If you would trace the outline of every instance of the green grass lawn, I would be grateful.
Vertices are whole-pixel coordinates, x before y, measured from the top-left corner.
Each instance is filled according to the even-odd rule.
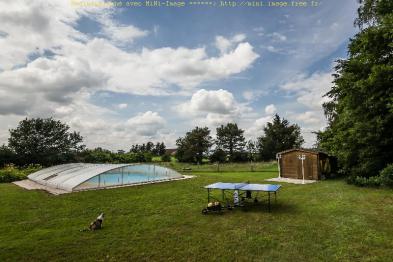
[[[384,189],[368,189],[347,185],[343,180],[331,180],[308,185],[284,184],[278,195],[278,202],[269,214],[265,206],[227,211],[222,215],[201,215],[201,209],[206,205],[206,191],[200,187],[213,182],[239,182],[248,180],[261,183],[266,178],[278,176],[273,165],[265,165],[265,169],[258,172],[226,172],[218,173],[200,170],[194,173],[197,177],[193,179],[133,187],[83,192],[54,196],[41,191],[28,191],[11,184],[0,184],[0,261],[50,261],[59,260],[68,261],[91,260],[117,261],[121,260],[136,261],[202,261],[206,260],[231,261],[360,261],[391,261],[393,254],[393,191]],[[104,229],[96,232],[80,232],[101,212],[105,212]]]

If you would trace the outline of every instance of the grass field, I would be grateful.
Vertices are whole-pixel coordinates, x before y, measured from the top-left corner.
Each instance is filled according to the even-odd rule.
[[[347,185],[343,180],[331,180],[308,185],[284,184],[278,195],[278,201],[269,214],[264,206],[240,210],[227,211],[222,215],[201,215],[201,209],[206,205],[206,193],[202,186],[214,182],[240,182],[248,180],[261,183],[264,179],[277,176],[276,166],[266,164],[256,172],[248,172],[246,166],[242,172],[216,172],[192,169],[197,178],[151,185],[75,193],[56,196],[40,191],[28,191],[11,184],[0,184],[0,261],[78,261],[82,260],[101,261],[200,261],[208,260],[231,261],[390,261],[393,257],[393,190],[369,189]],[[80,232],[101,212],[105,212],[104,229],[96,232]]]

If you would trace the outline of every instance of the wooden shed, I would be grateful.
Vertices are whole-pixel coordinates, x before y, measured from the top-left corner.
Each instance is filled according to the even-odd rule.
[[[331,167],[330,163],[329,156],[325,153],[318,151],[306,149],[289,149],[291,150],[282,151],[277,154],[277,158],[279,165],[280,176],[284,178],[303,179],[303,168],[304,170],[304,180],[319,180],[325,178],[325,176],[331,172]]]

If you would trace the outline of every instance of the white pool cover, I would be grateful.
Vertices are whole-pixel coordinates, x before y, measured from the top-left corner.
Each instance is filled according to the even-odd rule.
[[[146,183],[156,181],[167,180],[181,178],[182,175],[171,169],[151,164],[98,164],[72,163],[68,164],[59,165],[43,169],[28,176],[29,179],[37,183],[53,188],[64,190],[69,192],[92,189],[101,188],[120,186],[133,184]]]

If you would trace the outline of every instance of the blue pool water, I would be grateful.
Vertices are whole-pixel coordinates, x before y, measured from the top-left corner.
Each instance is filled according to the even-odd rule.
[[[167,179],[171,177],[165,176],[151,175],[151,176],[144,174],[140,174],[136,173],[132,174],[123,174],[123,176],[120,172],[119,174],[110,174],[102,175],[92,178],[87,182],[96,184],[100,183],[101,186],[114,186],[116,185],[138,183],[147,182],[157,180]]]
[[[107,172],[94,177],[86,181],[78,186],[77,189],[99,188],[106,187],[119,186],[124,185],[158,181],[159,180],[165,180],[182,177],[178,173],[166,168],[158,166],[150,165],[137,165],[133,166],[129,166],[113,170]]]

